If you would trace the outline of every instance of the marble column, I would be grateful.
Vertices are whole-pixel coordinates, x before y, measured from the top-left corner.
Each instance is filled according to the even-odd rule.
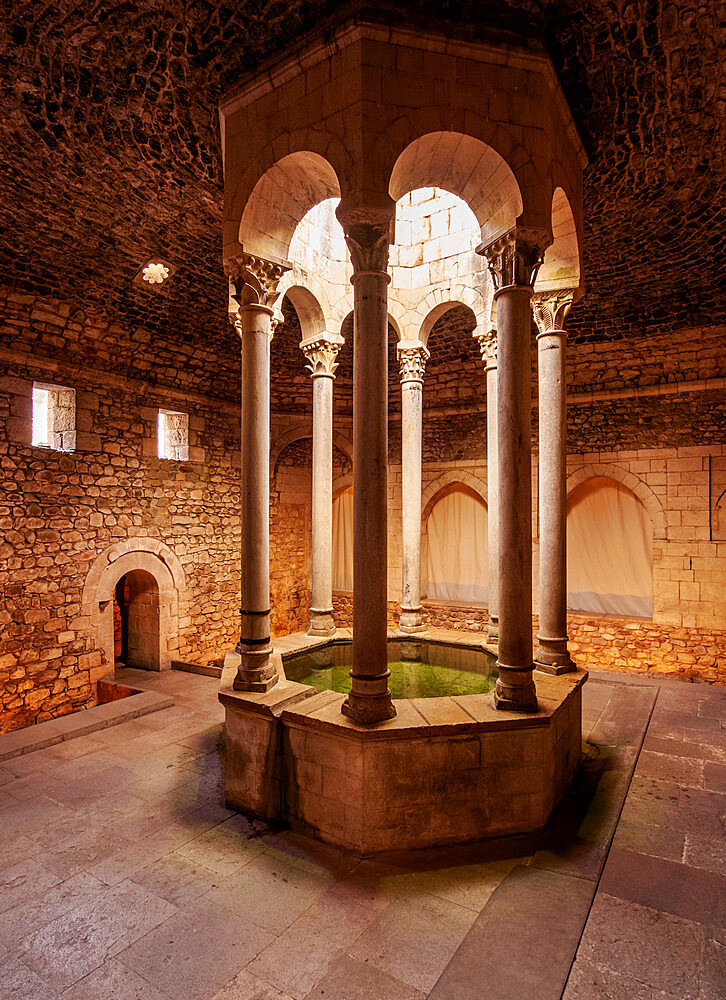
[[[566,485],[566,335],[562,325],[575,297],[573,288],[534,294],[533,309],[538,331],[539,457],[540,579],[540,618],[536,662],[537,668],[555,675],[577,669],[568,652],[567,619]]]
[[[332,636],[335,632],[332,601],[332,510],[333,388],[338,353],[344,341],[339,334],[325,333],[300,344],[312,375],[313,391],[312,521],[312,578],[311,619],[307,634],[317,636]]]
[[[343,227],[353,266],[354,310],[354,361],[353,436],[354,504],[353,647],[352,686],[341,711],[359,724],[371,724],[396,716],[388,685],[387,630],[387,464],[388,312],[387,295],[390,278],[387,271],[389,245],[392,239],[393,202],[385,210],[371,214],[339,205],[337,215]]]
[[[425,630],[420,599],[421,549],[422,401],[422,389],[425,366],[430,354],[421,341],[401,341],[397,348],[400,367],[402,403],[402,596],[399,628],[406,633],[417,633]]]
[[[276,288],[285,268],[249,255],[229,261],[231,319],[241,341],[241,549],[242,558],[240,638],[236,648],[240,661],[234,683],[236,690],[267,691],[278,682],[277,670],[271,662],[269,563],[269,490],[270,414],[270,345],[273,327],[273,304],[277,296]]]
[[[497,309],[498,363],[499,571],[499,604],[498,677],[494,699],[496,707],[505,710],[526,712],[538,710],[533,677],[532,616],[531,417],[531,368],[532,286],[547,243],[545,233],[517,227],[480,250],[486,257],[494,284]]]
[[[493,328],[485,333],[475,331],[474,335],[479,342],[482,358],[485,364],[487,408],[487,479],[488,515],[488,620],[487,639],[492,642],[497,642],[499,634],[499,576],[498,471],[498,404],[497,381],[497,330]]]

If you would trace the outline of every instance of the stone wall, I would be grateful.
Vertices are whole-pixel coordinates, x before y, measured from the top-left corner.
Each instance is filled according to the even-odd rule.
[[[714,532],[717,492],[709,484],[718,479],[726,454],[725,445],[593,452],[568,457],[568,491],[589,477],[606,476],[624,484],[643,501],[653,523],[653,621],[600,617],[569,616],[569,629],[578,663],[589,668],[671,673],[693,679],[726,683],[726,543]],[[423,471],[424,524],[422,548],[425,553],[425,518],[438,492],[454,482],[464,482],[486,499],[486,461],[425,461]],[[401,568],[400,541],[401,523],[400,468],[391,464],[389,473],[389,623],[396,624],[399,612]],[[424,618],[432,625],[480,632],[486,626],[487,609],[424,601]],[[533,467],[533,523],[534,605],[538,603],[536,461]],[[341,625],[352,625],[352,596],[335,594],[336,621]],[[470,437],[469,423],[461,423],[462,436]],[[705,396],[694,393],[689,398],[696,400]],[[446,438],[440,435],[442,454]],[[470,446],[474,451],[478,444],[470,439]],[[485,437],[479,446],[485,452]]]
[[[111,667],[82,602],[112,599],[113,593],[83,595],[90,569],[120,545],[132,541],[136,556],[164,560],[153,551],[169,550],[180,563],[184,587],[174,597],[178,632],[159,637],[168,657],[200,663],[216,662],[236,640],[239,620],[239,436],[237,406],[224,407],[153,383],[140,384],[105,368],[83,369],[19,352],[10,359],[7,354],[0,370],[0,475],[0,732],[59,715],[94,703],[96,680]],[[66,452],[31,446],[32,392],[34,381],[60,384],[76,390],[76,451]],[[189,413],[189,462],[159,460],[156,437],[159,407]],[[37,321],[39,303],[9,298],[2,326],[3,334]],[[69,320],[70,311],[43,300],[44,323],[72,339],[74,321]]]

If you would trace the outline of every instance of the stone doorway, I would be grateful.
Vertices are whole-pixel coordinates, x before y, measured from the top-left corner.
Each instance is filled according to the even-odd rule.
[[[125,574],[117,583],[114,594],[114,658],[116,666],[126,666],[150,670],[160,670],[160,605],[158,584],[153,575],[145,571],[136,569]]]
[[[127,599],[119,600],[118,585],[128,577],[133,577],[129,587],[128,601],[135,610],[131,614],[131,631],[155,635],[154,656],[144,656],[144,662],[135,664],[151,670],[168,670],[178,651],[180,614],[187,606],[185,574],[178,558],[170,548],[157,539],[138,537],[114,543],[97,556],[87,575],[83,593],[81,631],[86,633],[95,648],[102,650],[102,662],[98,669],[100,676],[121,658],[121,650],[116,648],[121,639],[121,606]],[[144,651],[131,643],[131,655],[142,657]]]

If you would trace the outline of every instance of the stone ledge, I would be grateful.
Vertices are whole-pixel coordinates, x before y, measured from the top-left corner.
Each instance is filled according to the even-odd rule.
[[[171,659],[171,669],[177,671],[191,673],[199,675],[212,677],[221,678],[222,674],[222,668],[218,666],[197,664]]]
[[[0,761],[40,750],[64,741],[71,740],[174,705],[174,699],[154,691],[142,691],[133,688],[134,693],[126,697],[99,705],[0,736]],[[115,683],[111,678],[104,678],[105,682],[111,686]]]

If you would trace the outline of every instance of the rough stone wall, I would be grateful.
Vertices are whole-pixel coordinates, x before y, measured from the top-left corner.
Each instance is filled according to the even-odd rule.
[[[18,354],[11,367],[6,361],[0,370],[0,535],[0,731],[63,714],[94,702],[95,679],[112,665],[103,662],[96,636],[81,630],[81,601],[86,576],[95,559],[115,542],[128,539],[162,540],[181,561],[187,590],[179,595],[178,636],[161,636],[179,660],[206,663],[218,659],[237,638],[239,593],[239,550],[238,419],[235,410],[189,401],[190,462],[158,460],[156,436],[158,408],[181,409],[179,398],[160,386],[141,387],[106,370],[84,370]],[[49,379],[52,365],[52,380],[76,390],[76,451],[68,453],[30,446],[32,381]],[[3,332],[19,330],[41,306],[37,302],[16,302],[3,319]],[[54,328],[72,337],[70,309],[51,314]]]
[[[270,521],[270,548],[271,626],[273,635],[281,635],[308,628],[310,616],[312,561],[311,541],[312,533],[312,438],[304,437],[292,442],[282,449],[272,471]],[[333,454],[333,481],[351,472],[350,459],[341,449],[334,445]]]
[[[623,483],[645,501],[654,527],[653,560],[653,621],[570,616],[570,632],[579,661],[589,668],[675,673],[695,680],[726,682],[726,544],[719,535],[716,507],[720,494],[712,482],[718,483],[726,462],[726,445],[693,446],[617,451],[603,450],[568,456],[570,488],[583,479],[606,475]],[[389,466],[389,623],[394,624],[398,619],[401,582],[401,467]],[[486,460],[433,461],[427,456],[422,472],[424,501],[453,481],[464,481],[486,496]],[[425,617],[429,624],[481,632],[486,623],[486,609],[424,601]],[[538,601],[537,479],[536,460],[533,466],[533,525],[534,607]],[[335,594],[336,619],[340,625],[352,625],[351,595]],[[459,446],[442,435],[438,455]],[[448,425],[450,440],[457,434],[454,420]],[[463,438],[471,434],[468,424],[459,425]],[[480,446],[486,451],[485,426]]]

